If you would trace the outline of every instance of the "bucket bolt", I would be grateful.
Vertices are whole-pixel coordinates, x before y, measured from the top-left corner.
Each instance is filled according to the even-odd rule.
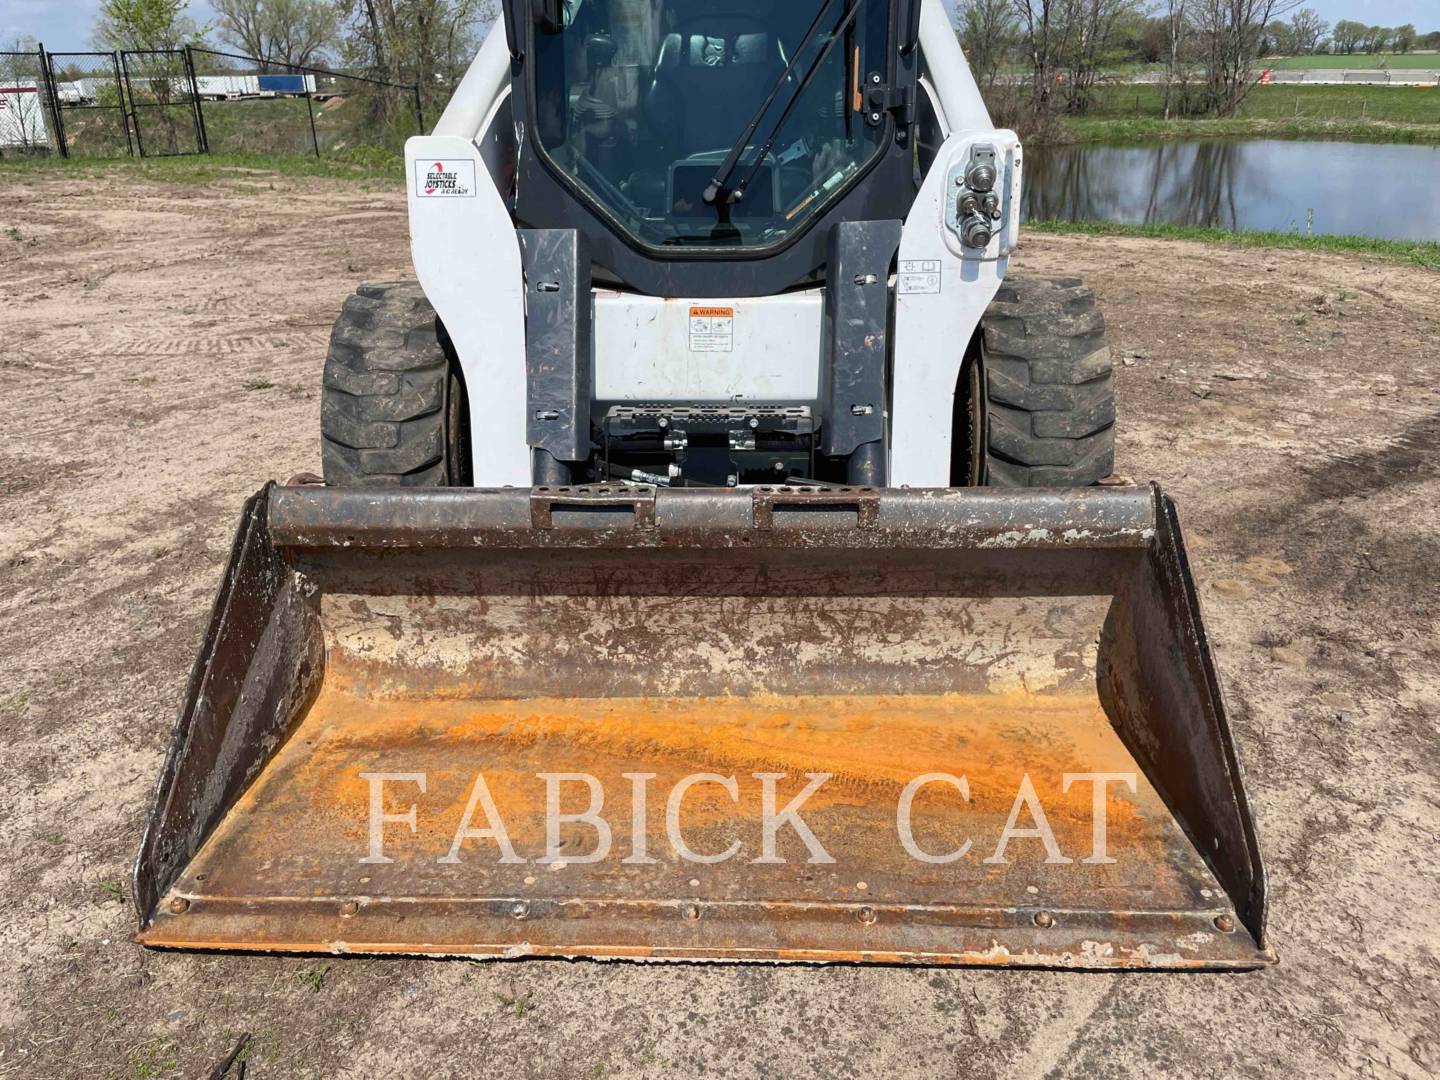
[[[1044,911],[1034,914],[1033,921],[1036,926],[1043,929],[1047,929],[1053,927],[1055,921],[1052,915]]]
[[[190,906],[190,901],[182,897],[175,897],[170,901],[168,906],[171,913],[177,915],[186,913]]]
[[[1223,914],[1218,916],[1213,920],[1216,929],[1224,933],[1230,933],[1234,931],[1236,926],[1234,918],[1228,914]]]

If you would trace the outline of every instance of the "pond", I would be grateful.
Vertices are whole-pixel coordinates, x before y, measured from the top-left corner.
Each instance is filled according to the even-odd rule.
[[[1440,146],[1275,140],[1198,140],[1134,145],[1035,146],[1026,148],[1025,209],[1029,219],[1178,225],[1358,235],[1384,239],[1440,241]]]

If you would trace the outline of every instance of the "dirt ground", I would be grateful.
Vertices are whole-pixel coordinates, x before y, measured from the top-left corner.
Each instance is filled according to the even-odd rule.
[[[203,1076],[248,1031],[251,1077],[568,1076],[1434,1076],[1440,1069],[1440,571],[1440,275],[1376,259],[1152,241],[1030,236],[1016,262],[1020,272],[1078,272],[1094,285],[1111,321],[1121,400],[1119,471],[1163,483],[1180,505],[1269,865],[1276,968],[1235,976],[1101,975],[1009,971],[249,957],[148,952],[135,945],[129,873],[148,801],[243,498],[266,480],[318,469],[317,390],[329,323],[355,282],[409,276],[403,196],[344,183],[244,175],[206,187],[161,184],[116,172],[99,185],[18,173],[0,180],[0,591],[0,1077]]]

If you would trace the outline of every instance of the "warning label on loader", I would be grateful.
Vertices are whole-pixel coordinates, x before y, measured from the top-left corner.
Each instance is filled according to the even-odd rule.
[[[689,316],[689,352],[731,352],[733,348],[735,311],[733,307],[713,307],[691,306]]]
[[[941,283],[942,269],[940,260],[905,260],[900,262],[897,284],[897,292],[903,294],[937,294],[941,292]]]
[[[475,164],[473,160],[448,160],[450,161],[416,162],[416,197],[474,197],[476,192],[475,177]]]

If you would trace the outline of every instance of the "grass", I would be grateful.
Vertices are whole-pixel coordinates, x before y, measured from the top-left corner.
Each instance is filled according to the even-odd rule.
[[[1157,117],[1136,118],[1088,118],[1069,121],[1065,127],[1065,141],[1078,143],[1097,142],[1146,142],[1212,138],[1324,139],[1384,143],[1440,144],[1440,124],[1417,125],[1379,121],[1310,119],[1284,120],[1257,118],[1184,118],[1167,121]]]
[[[1137,141],[1205,137],[1338,138],[1372,141],[1440,143],[1440,89],[1343,86],[1256,86],[1246,98],[1236,118],[1163,118],[1162,88],[1152,85],[1116,85],[1103,90],[1089,114],[1067,120],[1066,132],[1072,141]]]
[[[60,159],[49,157],[17,157],[0,160],[0,177],[21,177],[30,173],[62,174],[81,178],[124,174],[150,180],[200,185],[267,174],[289,177],[318,177],[400,185],[404,182],[404,158],[376,148],[353,148],[345,158],[316,158],[311,155],[239,153],[224,153],[166,158]]]
[[[1142,225],[1049,221],[1028,221],[1023,229],[1057,234],[1103,236],[1123,236],[1198,241],[1247,248],[1268,248],[1361,254],[1410,263],[1430,270],[1440,270],[1440,243],[1396,241],[1352,236],[1312,235],[1266,231],[1233,231],[1216,228],[1169,225]]]
[[[180,1064],[180,1054],[179,1047],[167,1038],[158,1038],[133,1049],[130,1054],[130,1076],[137,1080],[158,1080],[158,1077],[173,1076]]]
[[[515,1019],[522,1019],[529,1005],[529,994],[511,996],[506,994],[496,993],[495,997],[502,1007],[513,1012]]]
[[[1387,67],[1394,70],[1440,70],[1440,52],[1411,52],[1403,54],[1391,54],[1311,55],[1281,58],[1268,58],[1261,62],[1272,69],[1313,70],[1336,69],[1367,70],[1381,70]]]
[[[302,968],[298,974],[297,979],[301,985],[312,993],[319,993],[323,987],[331,968],[329,964],[319,964]]]
[[[19,690],[0,697],[0,719],[18,719],[24,715],[30,703],[32,695],[29,690]]]
[[[179,1066],[177,1046],[169,1040],[158,1039],[133,1050],[129,1059],[130,1076],[136,1080],[157,1080],[161,1077],[172,1075]]]

